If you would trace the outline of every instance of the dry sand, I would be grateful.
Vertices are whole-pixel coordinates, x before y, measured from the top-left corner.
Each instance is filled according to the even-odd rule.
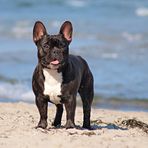
[[[78,129],[70,129],[66,130],[65,128],[61,128],[55,129],[51,126],[55,113],[55,109],[54,105],[49,106],[48,113],[48,130],[38,129],[33,128],[37,125],[39,117],[38,111],[35,105],[31,104],[23,103],[0,103],[0,148],[60,148],[100,148],[98,147],[105,148],[148,148],[148,134],[144,132],[138,128],[128,128],[119,126],[122,120],[127,119],[135,118],[148,124],[148,112],[126,112],[114,110],[98,109],[92,109],[92,121],[93,121],[92,125],[95,130],[85,130],[79,127]],[[82,108],[77,107],[76,114],[76,124],[81,127],[82,124]],[[63,115],[62,125],[66,124],[65,123],[65,110]]]

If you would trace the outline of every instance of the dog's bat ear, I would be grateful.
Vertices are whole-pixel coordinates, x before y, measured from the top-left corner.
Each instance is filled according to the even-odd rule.
[[[46,29],[43,23],[39,21],[37,21],[34,26],[33,31],[33,40],[36,44],[38,40],[40,40],[43,35],[47,34]]]
[[[69,21],[65,21],[62,25],[60,29],[60,34],[63,34],[66,40],[70,43],[72,40],[72,36],[73,30],[72,23]]]

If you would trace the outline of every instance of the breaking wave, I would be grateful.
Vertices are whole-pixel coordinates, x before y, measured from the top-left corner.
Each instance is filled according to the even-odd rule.
[[[137,16],[148,16],[148,8],[143,8],[145,7],[141,8],[138,8],[136,11]]]
[[[33,102],[34,100],[34,96],[32,90],[27,87],[27,86],[20,84],[16,84],[4,83],[0,83],[0,98],[4,98],[2,99],[7,102],[9,100],[18,101]]]

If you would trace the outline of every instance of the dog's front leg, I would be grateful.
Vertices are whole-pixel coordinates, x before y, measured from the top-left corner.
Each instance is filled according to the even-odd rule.
[[[45,97],[40,96],[36,97],[36,104],[40,114],[40,120],[38,124],[37,128],[41,128],[45,129],[47,126],[47,115],[48,101],[44,98]]]
[[[76,95],[70,95],[66,102],[63,104],[65,104],[66,114],[66,119],[67,119],[65,127],[66,129],[70,128],[74,128],[75,126],[74,118],[75,116],[76,102]]]

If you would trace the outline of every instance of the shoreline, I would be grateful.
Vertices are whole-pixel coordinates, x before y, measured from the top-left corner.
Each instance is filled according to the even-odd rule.
[[[92,107],[98,109],[107,109],[123,111],[141,111],[148,112],[148,100],[146,99],[128,99],[113,97],[109,98],[105,98],[100,96],[95,96],[93,102]],[[31,104],[35,104],[35,99],[33,99],[29,101],[14,99],[0,98],[0,102],[3,103],[19,103],[20,101],[22,102]],[[82,105],[81,99],[78,95],[77,100],[77,106],[81,107]],[[52,105],[54,105],[50,103],[49,104],[50,107],[50,104]]]
[[[88,148],[92,147],[96,148],[100,146],[104,148],[108,147],[113,148],[119,145],[123,148],[128,147],[137,147],[146,148],[148,144],[147,137],[148,139],[148,134],[138,127],[134,128],[126,127],[120,125],[121,121],[131,119],[135,119],[142,122],[148,124],[148,112],[121,111],[105,109],[96,109],[92,108],[91,119],[91,124],[94,130],[87,130],[81,128],[82,124],[82,118],[83,116],[82,111],[82,107],[76,107],[76,113],[75,120],[78,127],[77,129],[70,129],[66,130],[63,126],[65,123],[65,109],[63,114],[62,123],[62,128],[55,128],[51,126],[53,120],[55,115],[55,109],[54,105],[48,106],[48,127],[46,130],[40,129],[35,129],[39,119],[39,114],[35,104],[32,104],[20,102],[18,103],[0,103],[0,124],[1,128],[0,133],[0,147],[2,148],[13,147],[17,148],[24,147],[39,148],[43,147],[66,148],[70,147],[73,148],[78,147],[76,148],[81,148],[83,147]]]
[[[136,99],[138,98],[133,99],[129,99],[125,98],[125,99],[121,97],[122,98],[112,97],[109,98],[99,97],[100,96],[94,98],[94,105],[95,103],[97,108],[98,108],[102,107],[100,108],[110,109],[114,109],[124,111],[143,111],[148,112],[148,99]]]

